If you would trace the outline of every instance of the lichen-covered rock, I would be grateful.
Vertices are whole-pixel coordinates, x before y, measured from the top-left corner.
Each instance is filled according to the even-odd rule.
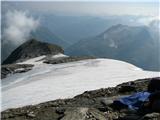
[[[101,112],[96,109],[92,108],[85,108],[82,107],[78,108],[73,108],[69,109],[65,112],[64,117],[60,120],[106,120],[104,113]]]

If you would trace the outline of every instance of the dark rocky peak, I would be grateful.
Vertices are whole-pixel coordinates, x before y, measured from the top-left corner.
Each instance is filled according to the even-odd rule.
[[[32,39],[24,43],[14,50],[9,56],[3,63],[4,64],[9,64],[18,62],[23,61],[27,59],[37,57],[43,55],[54,55],[58,53],[64,53],[64,50],[60,47],[54,44],[51,44],[35,40],[36,39]]]

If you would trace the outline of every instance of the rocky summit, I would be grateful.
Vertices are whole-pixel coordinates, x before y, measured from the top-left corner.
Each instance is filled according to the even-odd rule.
[[[14,50],[11,54],[3,63],[4,64],[9,64],[19,62],[26,60],[30,58],[32,58],[44,55],[50,55],[48,54],[54,55],[60,53],[64,53],[64,50],[60,47],[54,44],[51,44],[43,42],[38,41],[34,39],[32,39],[24,43]]]
[[[130,95],[136,92],[142,91],[146,91],[149,83],[152,78],[148,79],[142,79],[125,83],[115,86],[117,87],[105,88],[92,91],[87,91],[82,94],[81,94],[70,99],[60,99],[43,103],[35,105],[32,106],[32,105],[19,108],[10,109],[3,111],[1,115],[2,119],[3,120],[159,120],[160,118],[160,113],[153,111],[149,111],[145,109],[141,109],[137,111],[128,109],[129,108],[122,108],[119,106],[115,106],[113,103],[114,100],[118,99],[123,96]],[[155,78],[159,79],[160,81],[160,78]]]

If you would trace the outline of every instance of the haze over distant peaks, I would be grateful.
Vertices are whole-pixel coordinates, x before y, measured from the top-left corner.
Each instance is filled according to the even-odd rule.
[[[159,60],[158,47],[160,47],[157,40],[152,37],[148,27],[142,26],[137,26],[135,27],[119,24],[111,27],[102,33],[96,36],[85,39],[82,40],[74,44],[65,51],[69,55],[87,55],[99,57],[103,57],[121,60],[126,61],[144,69],[149,70],[160,70],[159,66],[160,66]]]

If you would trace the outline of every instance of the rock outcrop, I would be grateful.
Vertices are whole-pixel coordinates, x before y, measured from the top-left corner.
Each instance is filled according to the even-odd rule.
[[[12,74],[26,72],[30,70],[31,70],[34,65],[28,64],[9,64],[5,65],[2,65],[1,68],[1,79],[5,78],[6,77],[8,76],[6,75]]]
[[[88,59],[93,59],[96,57],[92,57],[82,56],[80,57],[76,56],[78,57],[74,56],[70,56],[66,57],[63,57],[55,59],[56,58],[49,58],[51,57],[45,58],[45,59],[44,63],[51,64],[56,64],[65,63],[77,61]]]

